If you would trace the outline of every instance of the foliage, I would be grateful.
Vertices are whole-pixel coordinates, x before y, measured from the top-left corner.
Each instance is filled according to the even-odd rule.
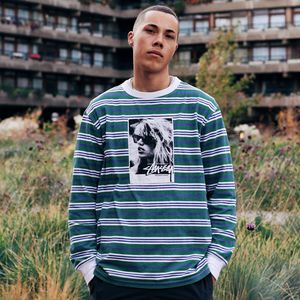
[[[225,122],[229,125],[233,123],[237,113],[238,112],[248,107],[249,103],[241,92],[244,89],[250,84],[253,78],[252,76],[244,75],[241,79],[237,80],[234,75],[232,69],[227,64],[233,56],[234,52],[237,47],[235,40],[235,35],[234,30],[232,27],[230,30],[224,31],[220,31],[215,40],[214,40],[209,44],[207,52],[199,59],[199,70],[196,76],[196,86],[213,96],[217,101],[224,115]]]
[[[258,226],[256,230],[250,232],[246,230],[246,224],[245,220],[240,220],[237,230],[237,247],[230,262],[228,267],[222,272],[215,289],[214,293],[215,299],[242,300],[273,299],[299,299],[300,295],[300,270],[299,266],[300,262],[300,248],[299,237],[297,233],[291,234],[287,234],[281,227],[267,223],[257,222]]]
[[[233,145],[232,149],[235,169],[235,177],[237,182],[238,204],[239,209],[243,211],[262,209],[267,210],[280,210],[282,211],[299,209],[300,205],[300,190],[296,187],[300,187],[300,144],[292,141],[285,141],[278,138],[273,138],[272,140],[264,142],[251,142],[240,145]]]

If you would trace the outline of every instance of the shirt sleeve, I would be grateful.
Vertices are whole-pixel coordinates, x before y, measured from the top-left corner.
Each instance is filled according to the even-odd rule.
[[[70,259],[75,268],[82,273],[87,283],[94,277],[93,273],[96,265],[97,235],[96,200],[98,185],[103,159],[103,140],[99,129],[96,123],[92,121],[90,116],[84,113],[83,117],[77,137],[76,146],[74,156],[72,183],[69,205],[69,221],[68,219],[70,242]]]
[[[208,249],[207,256],[209,268],[213,276],[217,279],[221,270],[228,262],[231,256],[235,246],[235,233],[234,233],[236,222],[236,197],[234,175],[230,150],[229,142],[221,113],[218,107],[209,117],[207,121],[201,129],[200,140],[206,186],[207,194],[208,208],[212,231],[212,241]]]

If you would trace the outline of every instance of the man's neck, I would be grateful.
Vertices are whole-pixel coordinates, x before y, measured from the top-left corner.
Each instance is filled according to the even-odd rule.
[[[153,92],[165,89],[166,88],[170,85],[171,81],[168,70],[162,74],[152,73],[139,72],[136,70],[134,70],[134,76],[132,80],[132,87],[136,90],[143,92]]]

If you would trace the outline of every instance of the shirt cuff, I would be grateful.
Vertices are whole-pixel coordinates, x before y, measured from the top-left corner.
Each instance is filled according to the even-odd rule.
[[[96,267],[96,258],[92,260],[90,260],[84,263],[78,267],[78,269],[82,274],[85,280],[87,285],[88,285],[91,280],[93,279],[94,275],[94,271]]]
[[[226,265],[226,263],[216,256],[210,253],[209,253],[207,257],[208,265],[209,268],[211,273],[212,273],[213,277],[217,280],[219,276],[220,272]]]

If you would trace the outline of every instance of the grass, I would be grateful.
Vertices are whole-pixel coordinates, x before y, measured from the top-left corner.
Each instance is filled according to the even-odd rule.
[[[80,274],[74,271],[69,260],[69,243],[67,231],[67,208],[70,185],[74,140],[74,136],[67,137],[51,129],[44,133],[33,132],[18,140],[6,139],[0,141],[0,299],[88,299],[87,288]],[[222,273],[215,287],[215,299],[248,299],[300,299],[300,243],[299,234],[300,226],[299,209],[300,163],[299,165],[300,149],[298,144],[278,139],[259,144],[233,145],[233,155],[237,185],[239,211],[254,210],[286,211],[294,213],[284,226],[265,223],[261,218],[256,218],[256,228],[253,232],[246,229],[246,220],[239,220],[237,231],[237,248],[229,265]]]

